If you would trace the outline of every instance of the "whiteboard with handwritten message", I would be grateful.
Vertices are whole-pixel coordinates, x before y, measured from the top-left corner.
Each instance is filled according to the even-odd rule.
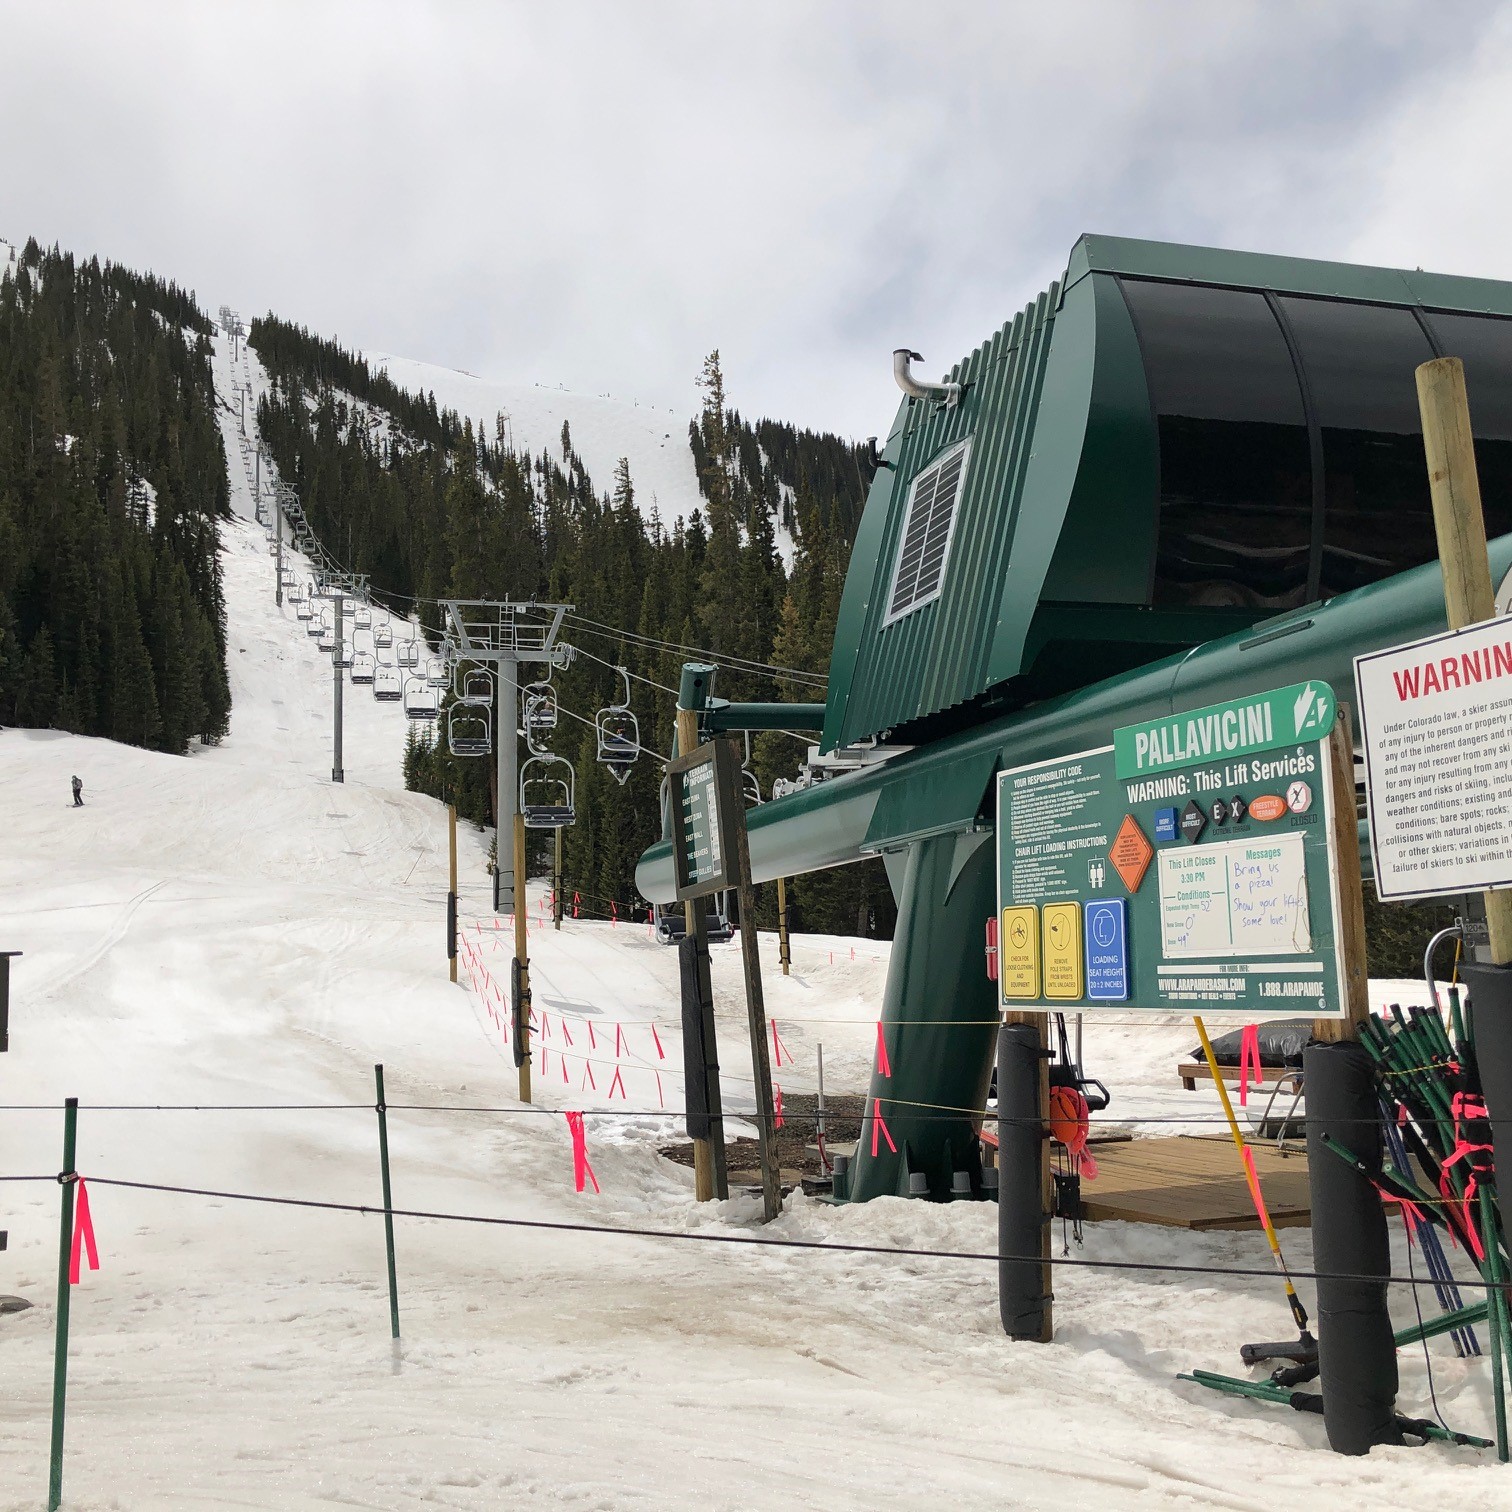
[[[1244,839],[1201,848],[1161,851],[1159,873],[1162,952],[1174,959],[1257,954],[1303,954],[1312,950],[1304,843],[1300,833],[1283,833],[1267,838]]]

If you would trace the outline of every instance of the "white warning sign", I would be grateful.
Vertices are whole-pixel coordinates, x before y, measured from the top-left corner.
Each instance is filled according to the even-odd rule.
[[[1378,893],[1383,900],[1422,898],[1512,886],[1512,617],[1508,617],[1355,658],[1355,676],[1365,768],[1373,866]]]

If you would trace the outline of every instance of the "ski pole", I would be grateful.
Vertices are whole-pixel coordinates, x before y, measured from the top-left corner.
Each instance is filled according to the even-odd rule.
[[[1309,1333],[1309,1319],[1289,1274],[1277,1234],[1261,1195],[1258,1178],[1217,1062],[1212,1045],[1201,1016],[1195,1016],[1194,1021],[1211,1074],[1222,1104],[1232,1138],[1241,1160],[1251,1197],[1265,1233],[1275,1263],[1282,1277],[1290,1308],[1300,1332],[1305,1335]]]

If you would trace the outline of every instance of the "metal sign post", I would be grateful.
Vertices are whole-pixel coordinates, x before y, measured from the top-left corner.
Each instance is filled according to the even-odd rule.
[[[332,781],[338,783],[344,783],[343,755],[343,675],[342,660],[344,599],[338,591],[334,598],[333,707],[333,758]]]

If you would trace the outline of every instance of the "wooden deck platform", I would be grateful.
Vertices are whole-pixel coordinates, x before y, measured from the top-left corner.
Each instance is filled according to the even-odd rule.
[[[1220,1136],[1139,1137],[1125,1142],[1095,1144],[1091,1150],[1100,1168],[1096,1181],[1082,1181],[1082,1197],[1087,1221],[1121,1220],[1200,1230],[1260,1230],[1237,1152],[1227,1134]],[[1272,1143],[1250,1146],[1269,1213],[1276,1228],[1309,1226],[1310,1218],[1307,1158],[1302,1150],[1280,1154]]]

